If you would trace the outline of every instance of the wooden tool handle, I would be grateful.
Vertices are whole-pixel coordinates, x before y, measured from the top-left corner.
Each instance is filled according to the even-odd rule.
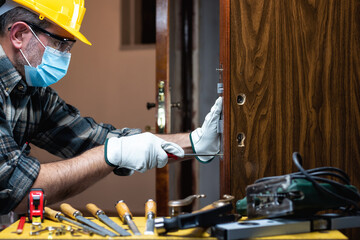
[[[132,215],[128,207],[125,203],[125,202],[121,200],[121,201],[118,202],[115,207],[116,207],[116,209],[122,221],[124,222],[124,217],[127,213],[128,214],[132,217]]]
[[[149,199],[145,204],[145,217],[147,217],[148,213],[151,212],[155,215],[156,215],[157,206],[155,201],[151,199]]]
[[[99,218],[97,213],[98,211],[102,211],[101,209],[96,206],[96,205],[92,203],[88,203],[86,206],[87,209],[94,217]]]
[[[66,203],[64,203],[60,205],[60,208],[63,213],[72,218],[76,220],[76,215],[81,215],[81,213],[77,210],[75,209],[70,205]]]
[[[45,217],[54,221],[59,221],[56,216],[59,214],[61,214],[61,213],[54,210],[48,207],[43,208],[45,209]]]

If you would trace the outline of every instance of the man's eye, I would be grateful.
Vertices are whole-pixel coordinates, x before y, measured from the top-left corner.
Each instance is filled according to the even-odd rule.
[[[55,41],[54,44],[56,47],[58,49],[62,47],[62,42],[60,41]]]

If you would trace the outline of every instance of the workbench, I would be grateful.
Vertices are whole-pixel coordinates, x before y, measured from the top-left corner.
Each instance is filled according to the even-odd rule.
[[[42,232],[38,235],[30,235],[31,229],[31,223],[25,223],[24,230],[22,234],[15,233],[18,225],[18,220],[0,233],[0,239],[94,239],[92,240],[99,239],[207,239],[216,240],[216,238],[211,238],[208,232],[199,231],[202,229],[188,229],[170,233],[165,236],[158,236],[155,232],[155,235],[146,235],[123,237],[103,237],[95,234],[91,236],[86,234],[78,234],[78,236],[73,236],[68,232],[62,235],[57,235],[53,232],[52,234],[47,231]],[[316,239],[326,239],[330,240],[334,239],[348,239],[347,237],[337,230],[332,231],[318,232],[299,234],[257,238],[255,239],[309,239],[307,240]],[[134,217],[134,221],[141,233],[143,233],[145,228],[145,217]],[[61,225],[69,225],[65,222],[61,223],[45,219],[42,225],[42,229],[49,226],[56,227],[61,227]],[[111,217],[112,220],[127,230],[130,229],[122,223],[118,217]],[[95,218],[88,217],[93,221],[102,226],[106,226]]]

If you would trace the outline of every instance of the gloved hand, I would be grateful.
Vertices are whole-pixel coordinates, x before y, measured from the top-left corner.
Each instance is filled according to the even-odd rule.
[[[219,97],[205,118],[205,120],[201,128],[197,128],[197,129],[190,133],[190,139],[193,151],[196,153],[217,154],[220,150],[220,133],[217,131],[221,113],[222,109],[222,97]],[[196,159],[204,163],[211,161],[215,157],[209,156],[197,156]]]
[[[144,172],[155,167],[162,168],[167,164],[168,157],[166,152],[171,153],[179,157],[184,157],[184,151],[181,147],[174,143],[168,142],[148,132],[145,133],[122,137],[112,137],[106,140],[105,145],[105,161],[111,166],[125,168],[132,170],[131,175],[133,171]]]

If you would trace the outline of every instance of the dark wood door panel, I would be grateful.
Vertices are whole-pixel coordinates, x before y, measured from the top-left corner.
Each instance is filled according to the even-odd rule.
[[[230,125],[230,178],[231,193],[239,199],[245,196],[245,187],[263,176],[279,175],[296,171],[291,159],[293,151],[298,151],[303,157],[303,164],[306,169],[322,166],[340,167],[349,174],[354,185],[360,188],[360,178],[357,173],[360,169],[360,115],[359,108],[360,100],[359,85],[360,59],[359,55],[360,45],[360,0],[342,1],[330,1],[326,0],[310,1],[267,0],[259,1],[230,0],[230,82],[228,92],[230,96],[230,109],[229,113]],[[237,139],[240,132],[245,134],[244,146],[239,148]],[[247,98],[242,106],[237,103],[239,94],[244,94]]]

